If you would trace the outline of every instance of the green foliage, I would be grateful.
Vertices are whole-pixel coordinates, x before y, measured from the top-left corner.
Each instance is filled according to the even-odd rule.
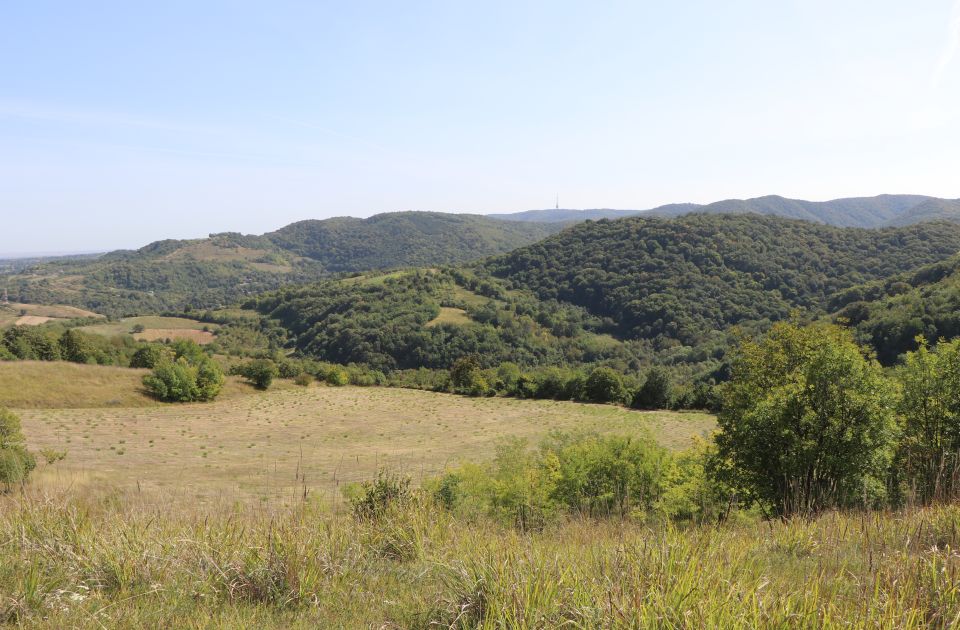
[[[21,429],[20,419],[10,411],[0,407],[0,482],[7,491],[13,486],[24,482],[36,465],[35,458],[26,448],[26,441]]]
[[[344,386],[350,384],[350,375],[346,370],[340,367],[335,367],[326,372],[325,380],[329,385],[338,386]]]
[[[152,369],[162,363],[173,359],[173,352],[160,344],[150,343],[139,348],[132,356],[130,362],[130,367]]]
[[[62,359],[68,361],[82,364],[95,362],[94,352],[86,335],[75,329],[68,329],[61,336],[59,340],[59,349]]]
[[[886,475],[897,440],[897,425],[894,414],[895,392],[876,362],[865,357],[848,331],[824,323],[804,328],[782,322],[759,342],[743,340],[734,357],[731,381],[725,385],[717,439],[720,458],[730,461],[730,480],[777,516],[814,512],[833,507],[875,505],[884,500]]]
[[[732,507],[733,491],[718,478],[712,465],[717,457],[716,448],[712,441],[696,439],[690,449],[681,452],[666,461],[663,479],[663,492],[656,501],[655,512],[672,521],[703,523],[718,522],[724,519]]]
[[[57,337],[47,328],[26,326],[14,326],[6,330],[3,335],[3,344],[9,353],[21,360],[33,360],[53,361],[61,359],[60,348]]]
[[[634,394],[631,405],[635,408],[644,409],[664,409],[668,407],[671,401],[671,387],[668,373],[663,368],[653,367],[647,373],[643,384]]]
[[[450,381],[455,392],[478,396],[483,395],[488,391],[489,386],[480,365],[479,358],[474,355],[468,355],[457,360],[450,369]]]
[[[932,352],[923,339],[918,339],[918,351],[908,353],[904,363],[897,373],[903,392],[898,409],[903,419],[903,436],[897,468],[913,497],[923,503],[954,499],[960,489],[960,340],[939,343]]]
[[[265,390],[269,388],[275,378],[279,377],[279,370],[277,366],[273,361],[266,359],[255,359],[239,365],[233,368],[232,373],[243,377],[259,389]]]
[[[143,380],[145,388],[158,399],[169,402],[188,402],[213,400],[220,392],[225,380],[223,372],[218,364],[204,355],[200,355],[191,361],[187,356],[180,356],[176,360],[163,362],[156,366],[151,374],[145,376]]]
[[[696,215],[674,219],[630,218],[615,221],[603,220],[578,224],[553,237],[486,262],[483,267],[518,288],[532,291],[542,299],[554,299],[580,306],[610,322],[610,330],[623,338],[652,340],[663,347],[679,342],[690,347],[710,342],[716,333],[739,323],[783,320],[795,309],[823,310],[832,294],[846,288],[941,260],[960,249],[960,226],[949,224],[924,224],[898,229],[870,230],[845,229],[798,221],[752,215]]]
[[[357,490],[348,497],[354,516],[360,520],[376,520],[386,515],[389,511],[401,508],[412,499],[412,493],[410,487],[411,481],[409,477],[391,473],[380,469],[375,479],[362,482]]]
[[[624,402],[627,397],[627,391],[619,374],[610,368],[606,367],[598,367],[591,372],[582,389],[584,399],[590,402],[601,403],[617,403]]]

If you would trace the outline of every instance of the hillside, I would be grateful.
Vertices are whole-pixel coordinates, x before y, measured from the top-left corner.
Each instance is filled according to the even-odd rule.
[[[916,336],[923,335],[929,342],[960,336],[960,255],[949,259],[879,281],[856,286],[834,296],[830,305],[835,320],[841,320],[854,327],[861,342],[872,346],[883,363],[892,365],[902,353],[916,348]]]
[[[426,266],[466,262],[515,249],[561,230],[560,224],[519,224],[470,215],[407,212],[384,214],[367,219],[340,218],[299,222],[260,237],[223,232],[204,239],[157,241],[135,251],[118,250],[95,258],[57,260],[14,269],[15,273],[0,274],[0,289],[7,288],[11,300],[32,303],[61,303],[84,307],[112,316],[210,307],[239,302],[253,295],[285,285],[305,283],[333,273],[410,266]]]
[[[960,226],[948,222],[878,230],[845,229],[773,217],[695,214],[676,219],[636,218],[579,224],[551,238],[483,263],[483,269],[546,300],[556,300],[582,307],[595,316],[607,319],[617,336],[630,339],[672,339],[689,346],[703,341],[710,333],[739,323],[772,321],[787,317],[793,309],[819,310],[825,308],[831,295],[850,286],[883,278],[941,260],[960,251]]]
[[[724,214],[758,214],[785,217],[844,227],[873,228],[891,226],[904,226],[931,220],[960,221],[960,200],[940,199],[917,195],[882,195],[874,197],[844,198],[821,202],[790,199],[774,195],[748,199],[732,199],[719,201],[705,205],[686,203],[670,204],[646,210],[615,210],[607,209],[573,210],[555,209],[526,211],[512,214],[497,214],[489,216],[512,221],[555,221],[574,222],[587,220],[614,219],[640,215],[647,216],[676,217],[691,213]]]

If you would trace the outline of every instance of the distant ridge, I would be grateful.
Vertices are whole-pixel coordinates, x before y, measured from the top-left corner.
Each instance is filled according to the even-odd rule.
[[[532,210],[509,214],[492,214],[487,216],[503,220],[529,222],[574,222],[586,220],[615,219],[641,215],[668,217],[676,217],[695,212],[714,214],[760,214],[798,219],[842,227],[876,228],[904,226],[931,220],[945,220],[960,223],[960,199],[943,199],[919,195],[881,195],[873,197],[844,198],[820,202],[792,199],[774,195],[747,199],[728,199],[704,205],[689,203],[670,204],[646,210],[593,209],[582,210],[562,209]]]

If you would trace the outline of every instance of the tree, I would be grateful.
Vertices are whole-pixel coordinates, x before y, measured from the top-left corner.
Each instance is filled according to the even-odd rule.
[[[960,340],[941,341],[932,352],[923,338],[917,337],[918,350],[907,354],[903,365],[897,373],[902,386],[902,395],[898,409],[903,419],[904,434],[900,450],[901,465],[897,467],[902,473],[916,499],[923,503],[952,499],[960,488],[960,379]]]
[[[237,366],[234,370],[235,373],[243,377],[259,389],[265,390],[269,388],[275,378],[279,376],[279,370],[277,366],[274,362],[267,359],[256,359]]]
[[[647,373],[644,383],[635,393],[632,402],[632,406],[639,409],[664,409],[669,405],[671,391],[668,373],[663,368],[653,367]]]
[[[0,408],[0,482],[7,491],[14,485],[25,481],[30,473],[36,466],[35,458],[26,448],[25,438],[22,433],[20,419],[14,414],[4,408]]]
[[[610,368],[606,367],[598,367],[593,370],[587,378],[583,390],[583,397],[590,402],[604,403],[613,402],[622,402],[627,397],[627,391],[619,374]]]
[[[222,370],[218,364],[204,355],[196,364],[191,364],[184,356],[174,361],[165,361],[156,366],[151,374],[145,375],[143,382],[148,391],[158,399],[169,402],[182,402],[209,401],[216,397],[221,390],[225,379]]]
[[[761,341],[744,340],[734,352],[731,381],[724,386],[717,441],[719,457],[728,461],[731,481],[766,510],[780,516],[811,513],[833,507],[875,504],[885,498],[885,478],[894,450],[898,431],[894,413],[895,393],[875,360],[867,358],[854,342],[850,332],[833,325],[817,324],[804,328],[784,323],[776,325]]]
[[[131,358],[130,363],[130,368],[141,368],[152,369],[164,361],[170,361],[172,358],[172,353],[160,344],[148,344],[138,349]]]
[[[488,384],[483,374],[479,359],[474,355],[468,355],[461,358],[454,362],[450,370],[450,378],[455,392],[473,395],[481,395],[486,392],[488,388]]]
[[[91,362],[93,358],[93,352],[87,340],[83,334],[73,329],[67,329],[61,336],[59,342],[59,349],[62,359],[68,361],[82,364]]]

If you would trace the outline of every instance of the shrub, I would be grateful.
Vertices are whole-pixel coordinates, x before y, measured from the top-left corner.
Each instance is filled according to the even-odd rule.
[[[182,357],[173,362],[163,362],[155,368],[152,373],[144,377],[143,382],[148,391],[158,399],[169,402],[182,402],[209,401],[216,397],[221,390],[225,379],[221,368],[213,361],[204,356],[195,366]]]
[[[349,373],[343,368],[335,366],[327,372],[325,379],[328,384],[335,386],[344,386],[349,384],[350,380]]]
[[[383,516],[393,507],[400,506],[409,501],[412,495],[409,487],[411,482],[410,478],[396,474],[390,473],[381,469],[374,480],[362,482],[356,494],[349,497],[350,504],[354,514],[359,520],[374,520]]]
[[[620,375],[609,367],[598,367],[591,372],[583,387],[583,396],[585,400],[598,403],[621,402],[626,398],[627,393]]]
[[[162,362],[172,360],[172,353],[162,345],[158,344],[150,344],[137,349],[131,358],[130,363],[130,368],[140,368],[153,369]]]
[[[306,372],[304,371],[295,377],[294,382],[299,386],[305,387],[310,385],[314,381],[314,377]]]
[[[36,465],[36,461],[26,448],[25,439],[22,432],[20,420],[14,413],[0,407],[0,482],[7,491],[13,486],[24,482]]]
[[[895,393],[875,360],[866,358],[849,331],[823,323],[802,328],[786,323],[776,325],[760,342],[744,341],[734,352],[731,381],[724,386],[717,441],[720,458],[729,461],[729,482],[746,490],[765,509],[777,515],[807,514],[834,507],[874,505],[885,499],[885,482],[897,437],[897,425],[894,413]]]
[[[235,374],[240,375],[259,389],[265,390],[269,388],[273,381],[279,374],[278,368],[274,362],[267,359],[255,359],[235,367],[231,372]]]
[[[485,394],[490,387],[485,378],[479,359],[474,355],[469,355],[456,360],[450,370],[450,381],[455,392],[465,394],[477,396]]]

